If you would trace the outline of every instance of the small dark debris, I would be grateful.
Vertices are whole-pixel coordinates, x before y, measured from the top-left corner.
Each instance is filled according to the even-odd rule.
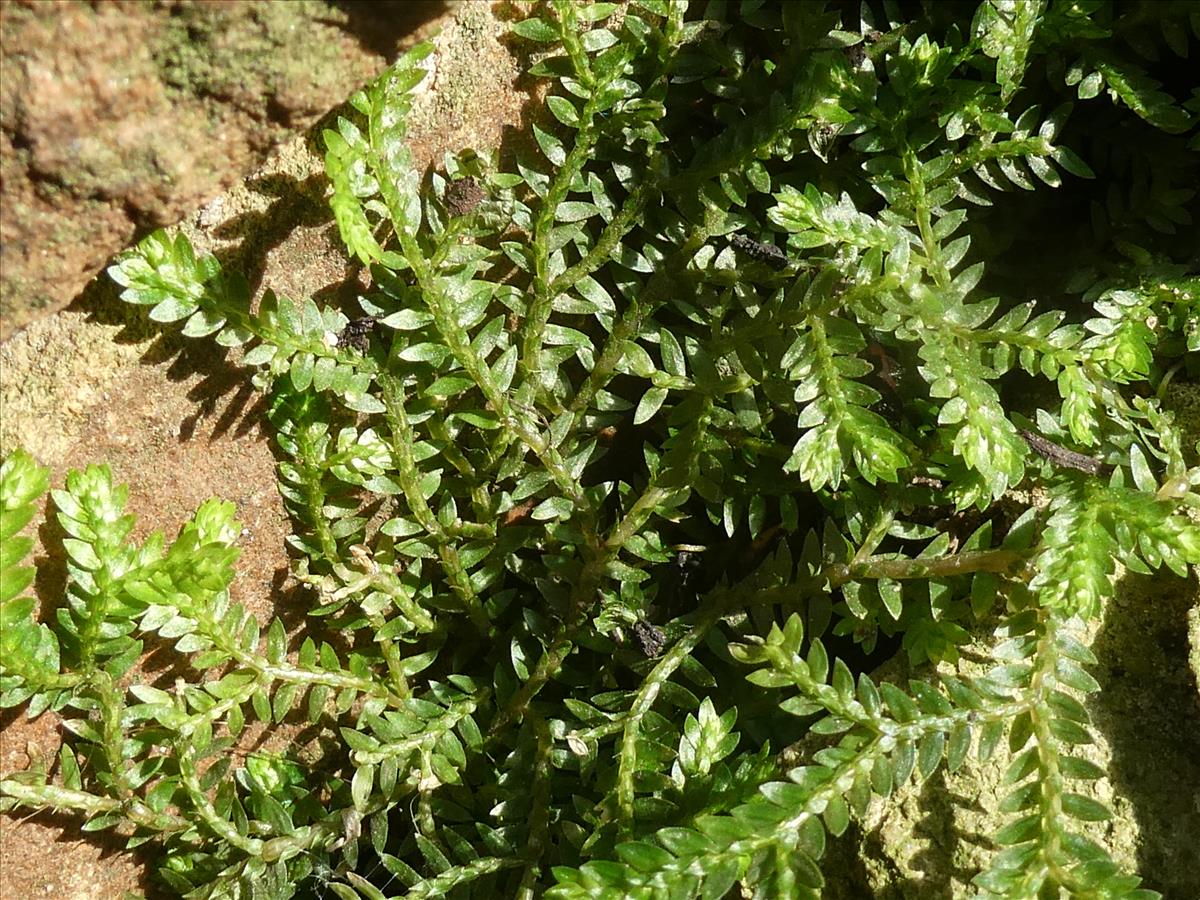
[[[701,567],[702,561],[700,554],[695,553],[684,550],[678,552],[674,562],[674,564],[681,577],[686,584],[697,571]]]
[[[1059,467],[1074,469],[1092,475],[1101,475],[1107,467],[1102,461],[1063,447],[1036,433],[1023,429],[1017,429],[1022,437],[1034,452]]]
[[[844,48],[847,58],[855,69],[861,68],[867,60],[870,46],[878,43],[885,35],[876,29],[870,29],[863,34],[863,41],[854,45]]]
[[[372,317],[365,317],[349,321],[338,336],[338,347],[351,347],[364,354],[368,352],[370,344],[370,338],[376,324],[376,319]]]
[[[638,620],[632,627],[632,634],[642,654],[648,658],[656,658],[661,654],[666,642],[665,633],[658,627],[644,620]]]
[[[779,270],[785,269],[790,263],[785,253],[773,244],[764,243],[753,239],[741,234],[735,234],[731,239],[731,245],[738,251],[753,259],[764,263],[774,269]]]
[[[936,491],[943,491],[946,487],[946,483],[940,479],[928,476],[920,475],[914,475],[909,482],[910,486],[928,487]]]
[[[515,525],[526,524],[533,510],[537,504],[535,500],[529,499],[517,505],[505,512],[500,521],[501,528]]]
[[[451,182],[447,187],[445,193],[445,206],[448,213],[454,218],[468,214],[476,209],[486,196],[485,191],[474,177],[467,177],[460,180]]]
[[[729,554],[725,552],[727,546],[723,543],[704,550],[677,549],[674,558],[656,569],[655,574],[658,586],[655,602],[656,611],[661,618],[668,619],[694,610],[701,596],[714,587],[727,574],[729,567]]]

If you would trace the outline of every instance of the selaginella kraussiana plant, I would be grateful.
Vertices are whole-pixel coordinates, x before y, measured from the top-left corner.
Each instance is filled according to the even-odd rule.
[[[47,473],[20,451],[4,461],[2,705],[61,714],[70,735],[54,768],[5,775],[0,787],[7,808],[54,808],[158,846],[161,883],[189,897],[648,897],[819,896],[823,842],[906,782],[1008,747],[1009,818],[975,887],[988,896],[1153,897],[1084,831],[1110,812],[1074,785],[1106,774],[1072,748],[1089,740],[1086,624],[1103,615],[1118,568],[1178,573],[1200,560],[1196,459],[1156,396],[1172,378],[1195,377],[1200,328],[1187,232],[1196,176],[1195,99],[1179,104],[1128,48],[1148,26],[1144,6],[1016,0],[907,6],[644,0],[628,4],[551,2],[511,28],[550,89],[528,151],[503,170],[490,157],[463,151],[427,174],[412,166],[404,126],[431,47],[413,49],[324,134],[334,217],[350,254],[370,266],[371,287],[351,311],[271,294],[252,310],[245,281],[175,236],[153,234],[109,270],[128,301],[243,353],[269,403],[297,578],[312,590],[306,634],[261,625],[229,596],[240,531],[230,504],[207,502],[173,542],[132,543],[124,493],[103,465],[72,473],[52,498],[68,562],[67,602],[51,624],[34,621],[23,527],[34,518]],[[249,722],[308,721],[327,738],[318,765],[281,754],[231,754]],[[828,653],[830,643],[944,663],[921,681],[881,684]],[[129,681],[146,632],[173,642],[195,674],[169,690]],[[1190,4],[1155,4],[1152,45],[1186,53],[1197,20]],[[983,622],[996,631],[986,675],[956,678],[948,665]],[[1053,259],[1030,254],[1050,216]],[[824,735],[825,748],[800,760],[794,743]]]

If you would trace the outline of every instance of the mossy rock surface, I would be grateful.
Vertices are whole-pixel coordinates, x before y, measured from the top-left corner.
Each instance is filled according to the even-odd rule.
[[[70,304],[110,256],[153,227],[171,223],[255,169],[275,147],[306,128],[392,60],[399,48],[420,38],[446,6],[440,0],[371,4],[299,0],[267,3],[133,2],[87,3],[71,0],[60,3],[13,2],[0,5],[0,52],[5,76],[0,81],[0,161],[4,170],[0,235],[5,249],[0,274],[0,335],[8,336],[41,315]]]

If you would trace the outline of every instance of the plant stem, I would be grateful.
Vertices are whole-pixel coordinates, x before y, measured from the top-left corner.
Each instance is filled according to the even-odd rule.
[[[402,388],[397,380],[390,376],[380,376],[379,383],[382,388],[387,420],[391,437],[390,445],[395,471],[409,509],[415,519],[434,541],[448,581],[452,589],[464,605],[473,624],[481,634],[487,634],[490,626],[489,620],[451,537],[447,534],[423,495],[420,484],[422,476],[417,466],[413,451],[416,439],[404,406]]]
[[[834,565],[829,568],[829,584],[832,589],[853,580],[888,578],[893,580],[942,578],[979,572],[992,572],[1016,577],[1030,558],[1030,554],[1001,549],[984,551],[967,551],[942,557],[907,559],[892,559],[872,557],[846,565]]]
[[[0,780],[0,796],[10,797],[26,807],[77,810],[89,818],[101,815],[118,813],[134,825],[166,834],[187,830],[191,824],[187,819],[167,813],[155,812],[139,800],[130,801],[101,796],[52,784],[32,785],[13,779]]]

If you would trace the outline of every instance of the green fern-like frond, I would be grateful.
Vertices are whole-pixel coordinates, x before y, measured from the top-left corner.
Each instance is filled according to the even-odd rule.
[[[1120,558],[1143,572],[1165,566],[1180,574],[1186,574],[1188,564],[1200,563],[1200,526],[1175,511],[1175,502],[1157,499],[1154,495],[1121,487],[1077,483],[1061,487],[1053,496],[1043,541],[1043,551],[1036,560],[1037,574],[1029,586],[1037,592],[1041,602],[1066,618],[1077,614],[1089,619],[1099,614],[1104,600],[1111,595],[1116,561]],[[1079,541],[1079,534],[1089,534],[1088,541]],[[1145,457],[1139,453],[1137,459],[1145,467]]]
[[[0,472],[0,621],[0,707],[8,708],[30,700],[29,715],[34,717],[49,706],[56,706],[62,695],[53,689],[60,675],[60,651],[57,637],[47,626],[35,620],[36,599],[23,593],[34,580],[35,569],[21,564],[34,546],[32,538],[21,534],[37,514],[37,501],[49,486],[49,471],[37,464],[28,453],[18,450],[4,459]]]
[[[93,466],[69,476],[65,489],[52,491],[59,521],[68,536],[62,543],[68,557],[68,608],[60,611],[58,621],[65,638],[64,649],[76,664],[86,669],[102,664],[113,677],[119,677],[136,661],[143,644],[130,637],[138,608],[126,593],[125,582],[131,574],[158,559],[161,554],[162,534],[153,534],[139,549],[128,540],[135,520],[124,511],[129,488],[115,484],[108,466]]]
[[[1049,890],[1065,890],[1072,896],[1097,895],[1151,900],[1161,895],[1139,887],[1141,879],[1121,871],[1104,848],[1083,833],[1080,824],[1106,821],[1113,813],[1093,797],[1070,790],[1071,782],[1089,782],[1104,777],[1104,770],[1072,749],[1093,742],[1088,710],[1078,697],[1099,691],[1099,685],[1083,666],[1096,663],[1095,657],[1073,634],[1067,622],[1052,615],[1023,614],[1011,619],[1003,630],[1006,639],[995,651],[1006,661],[1004,681],[1015,686],[1024,707],[1012,722],[1008,744],[1012,758],[1003,780],[1011,789],[998,808],[1014,818],[996,834],[996,843],[1005,848],[995,855],[989,868],[973,880],[992,897],[1030,897]]]

